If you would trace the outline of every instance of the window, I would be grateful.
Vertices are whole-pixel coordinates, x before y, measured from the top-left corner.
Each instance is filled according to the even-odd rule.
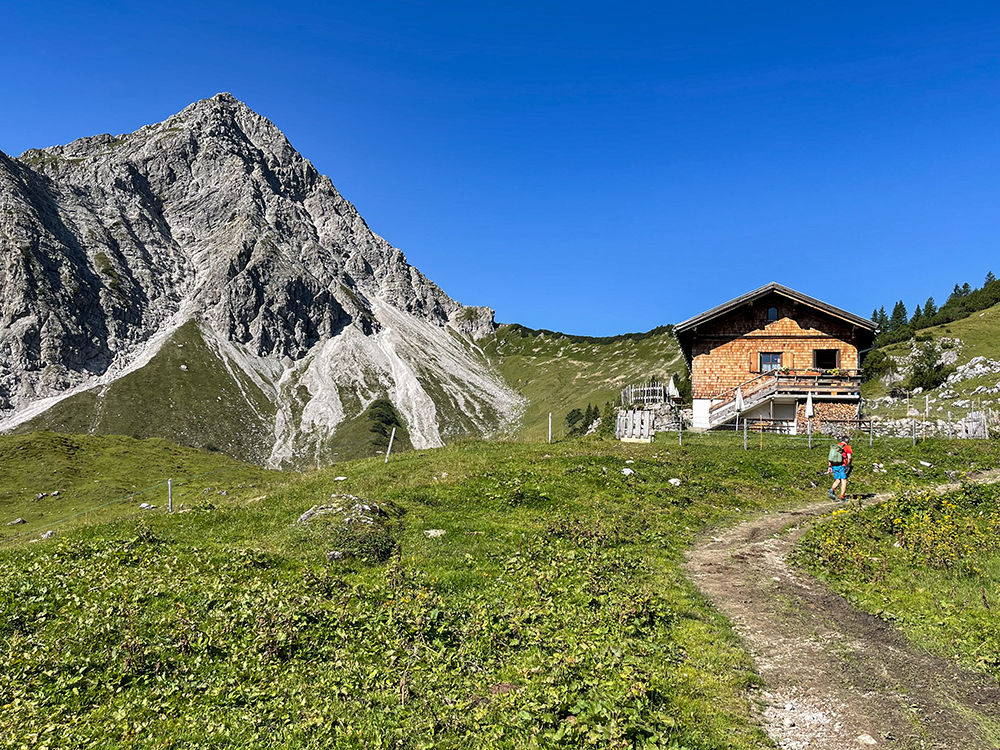
[[[813,351],[813,364],[815,369],[822,370],[827,370],[839,368],[840,358],[840,352],[836,349],[822,349]]]
[[[778,320],[778,311],[776,307],[772,307],[768,309],[768,322],[774,322]]]
[[[768,372],[778,370],[782,367],[781,362],[782,354],[780,353],[760,353],[760,372]]]

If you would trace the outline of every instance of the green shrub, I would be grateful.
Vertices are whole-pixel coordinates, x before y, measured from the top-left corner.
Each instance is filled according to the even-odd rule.
[[[614,437],[618,410],[611,402],[606,402],[601,417],[601,424],[598,434],[604,437]]]
[[[906,387],[911,390],[919,387],[925,390],[935,388],[943,383],[954,370],[941,362],[939,353],[933,343],[926,343],[921,350],[917,359],[913,364],[911,373],[906,382]]]
[[[824,579],[862,608],[899,625],[911,639],[938,654],[959,658],[968,668],[1000,675],[1000,627],[993,613],[1000,553],[1000,513],[996,510],[1000,487],[963,484],[961,489],[943,496],[929,490],[900,493],[880,505],[862,509],[837,509],[829,520],[804,536],[797,549],[797,562]]]
[[[366,560],[370,562],[384,562],[389,559],[398,547],[398,541],[395,536],[387,526],[380,524],[369,525],[360,523],[352,523],[339,526],[330,535],[330,543],[333,549],[342,552],[344,556]]]
[[[881,350],[873,350],[863,361],[862,377],[863,383],[880,378],[891,372],[895,372],[895,364],[893,359],[887,355]]]

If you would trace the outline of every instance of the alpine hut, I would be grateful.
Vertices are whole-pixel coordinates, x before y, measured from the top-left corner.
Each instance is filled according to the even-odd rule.
[[[817,422],[857,419],[860,405],[860,355],[871,346],[877,326],[871,321],[781,285],[771,283],[675,325],[674,331],[691,371],[694,429],[718,429],[740,417],[792,434],[805,430],[805,403],[811,393]]]

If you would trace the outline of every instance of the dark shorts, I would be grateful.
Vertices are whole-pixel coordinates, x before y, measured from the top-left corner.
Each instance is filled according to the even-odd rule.
[[[834,465],[832,468],[833,472],[833,476],[835,480],[842,480],[847,478],[847,467],[844,465]]]

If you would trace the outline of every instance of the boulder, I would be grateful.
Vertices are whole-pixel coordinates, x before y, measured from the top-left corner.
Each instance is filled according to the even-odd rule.
[[[347,494],[334,494],[330,499],[338,502],[314,506],[304,513],[297,519],[296,523],[305,524],[318,517],[331,515],[339,516],[344,524],[361,523],[372,525],[380,518],[388,518],[390,515],[387,504],[367,501],[355,496]]]
[[[345,560],[351,558],[363,559],[372,562],[380,562],[388,559],[398,546],[398,519],[402,514],[401,509],[391,503],[370,501],[356,496],[345,494],[333,494],[327,503],[316,505],[300,515],[295,524],[309,529],[309,534],[323,540],[330,548],[325,555],[328,562]]]

